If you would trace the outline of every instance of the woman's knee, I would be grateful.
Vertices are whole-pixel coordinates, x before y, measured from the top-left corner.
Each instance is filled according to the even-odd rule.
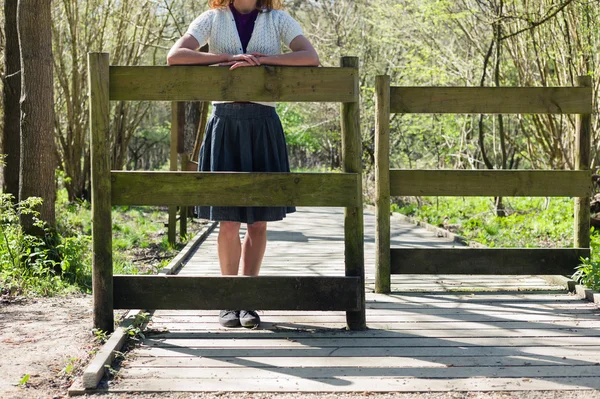
[[[248,231],[251,234],[263,234],[266,232],[267,228],[267,222],[255,222],[247,225]]]
[[[220,233],[227,235],[239,235],[239,232],[241,224],[240,222],[235,222],[221,221],[220,224]]]

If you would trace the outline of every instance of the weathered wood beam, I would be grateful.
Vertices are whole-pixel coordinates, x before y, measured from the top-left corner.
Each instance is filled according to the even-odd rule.
[[[574,273],[576,267],[580,262],[580,257],[589,257],[591,251],[586,248],[562,248],[558,249],[538,248],[440,248],[433,249],[427,248],[393,248],[391,252],[391,264],[392,274],[471,274],[494,275],[570,275]]]
[[[358,203],[346,206],[344,220],[345,250],[345,268],[346,276],[359,277],[363,288],[356,294],[361,306],[355,311],[348,311],[346,315],[348,328],[352,330],[363,330],[367,329],[366,322],[364,280],[365,276],[364,243],[363,207],[362,200],[362,139],[360,129],[360,104],[357,97],[349,102],[342,102],[340,108],[341,116],[343,170],[347,173],[354,173],[358,174],[358,180],[354,187],[351,196],[358,198]],[[340,67],[355,69],[353,83],[355,92],[359,91],[358,73],[359,63],[358,57],[342,57],[340,61]]]
[[[145,309],[173,309],[208,310],[235,309],[286,310],[361,310],[361,291],[364,292],[361,279],[357,277],[284,277],[274,276],[244,277],[240,276],[230,277],[149,276],[128,276],[116,275],[114,279],[114,307],[118,309],[140,308]]]
[[[358,101],[359,93],[354,83],[357,77],[358,70],[354,68],[296,67],[263,66],[251,68],[240,68],[232,71],[223,67],[195,66],[110,66],[110,100],[190,101],[271,101],[316,102],[333,102]]]
[[[575,157],[575,169],[582,171],[589,171],[591,162],[591,142],[592,138],[591,117],[591,111],[587,113],[578,114],[576,120],[576,135],[575,140],[576,144]],[[585,193],[580,193],[574,200],[574,247],[586,248],[590,246],[590,219],[591,215],[590,204],[590,197],[592,190],[591,188]],[[590,76],[578,76],[578,86],[582,86],[591,90],[592,80]]]
[[[376,248],[375,266],[376,270],[375,287],[375,293],[389,293],[391,285],[390,274],[390,176],[389,163],[390,139],[389,135],[390,129],[390,77],[386,75],[376,76],[375,101],[376,105],[375,126],[375,160],[376,188],[375,192],[376,216],[376,234],[375,238]]]
[[[93,323],[95,328],[111,333],[114,329],[114,317],[112,305],[112,275],[113,271],[112,258],[112,211],[110,194],[111,190],[110,167],[110,135],[109,68],[109,53],[88,53],[88,62],[90,129],[92,205],[92,274],[93,296]]]
[[[592,87],[391,87],[391,113],[419,113],[486,114],[490,113],[515,114],[559,114],[592,113]]]
[[[589,195],[592,188],[592,179],[590,170],[572,171],[565,170],[557,171],[533,170],[405,170],[395,169],[390,171],[390,177],[391,195],[396,196],[528,196],[536,197],[581,196]]]
[[[268,173],[202,172],[112,171],[112,203],[120,205],[169,205],[192,206],[196,205],[229,206],[357,206],[363,201],[357,188],[360,183],[360,175],[355,173]]]

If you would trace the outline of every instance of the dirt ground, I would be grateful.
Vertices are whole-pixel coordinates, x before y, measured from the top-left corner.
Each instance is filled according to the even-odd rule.
[[[132,394],[122,395],[86,395],[81,398],[96,399],[185,399],[590,399],[600,399],[600,391],[584,393],[572,391],[555,392],[551,391],[539,391],[537,392],[494,392],[490,393],[480,392],[471,392],[467,393],[459,392],[425,393],[402,393],[380,394],[365,392],[366,393],[346,394],[341,393],[303,394],[259,393],[255,394],[247,393],[218,393],[186,394],[182,393],[174,394],[154,394],[136,395]]]
[[[0,398],[45,398],[66,397],[67,388],[72,384],[74,375],[80,372],[90,358],[90,352],[98,347],[92,333],[92,299],[88,294],[64,297],[26,299],[2,298],[0,304]],[[23,387],[18,385],[25,375],[30,375],[29,379]]]

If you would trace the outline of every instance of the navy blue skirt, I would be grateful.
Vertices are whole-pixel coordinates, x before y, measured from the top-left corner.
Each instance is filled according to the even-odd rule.
[[[288,153],[282,124],[274,107],[253,103],[221,103],[214,105],[214,110],[208,121],[198,160],[198,171],[272,172],[290,172]],[[288,214],[296,211],[296,207],[229,207],[197,206],[197,217],[217,221],[234,221],[251,224],[257,221],[273,221],[282,220]]]

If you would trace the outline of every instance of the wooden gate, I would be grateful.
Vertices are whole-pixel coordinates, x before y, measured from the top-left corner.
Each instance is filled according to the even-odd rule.
[[[581,257],[589,256],[589,241],[590,217],[589,198],[592,187],[590,164],[592,96],[591,77],[583,76],[578,78],[578,87],[390,87],[390,76],[384,75],[376,77],[376,203],[377,213],[376,236],[376,292],[390,292],[390,274],[503,274],[522,275],[526,274],[561,275],[572,274]],[[577,114],[575,171],[513,170],[405,170],[389,168],[389,127],[390,113],[448,113],[505,114],[509,113],[528,114]],[[564,196],[575,197],[574,248],[554,249],[525,248],[481,249],[466,248],[452,249],[390,248],[390,195],[395,196],[536,196],[551,197]]]
[[[94,327],[113,332],[114,324],[113,309],[225,309],[252,308],[266,310],[343,310],[347,312],[347,326],[353,330],[366,329],[365,312],[361,146],[359,114],[358,57],[342,57],[340,67],[332,68],[262,66],[231,71],[227,68],[202,66],[109,66],[109,53],[88,53],[92,178]],[[226,206],[320,206],[345,207],[345,277],[213,277],[153,276],[113,276],[111,205]],[[141,101],[274,101],[299,102],[340,102],[343,151],[343,173],[288,173],[178,172],[110,171],[110,138],[109,123],[110,101]]]

